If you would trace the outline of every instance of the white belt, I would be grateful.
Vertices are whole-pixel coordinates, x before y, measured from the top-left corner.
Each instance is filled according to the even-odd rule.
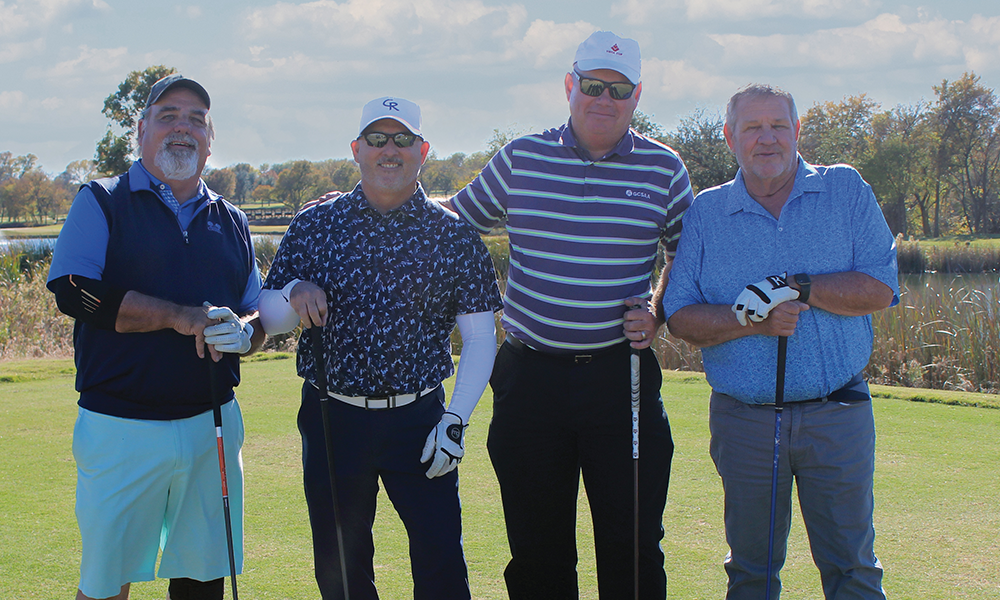
[[[365,396],[353,397],[336,394],[332,392],[328,392],[329,396],[347,404],[363,408],[367,410],[382,410],[400,407],[407,405],[429,394],[438,388],[440,383],[419,393],[394,395],[388,396]]]

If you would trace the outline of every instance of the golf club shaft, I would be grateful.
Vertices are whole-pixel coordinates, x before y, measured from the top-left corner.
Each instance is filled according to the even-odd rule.
[[[787,349],[787,337],[779,335],[776,371],[774,451],[773,455],[769,534],[768,543],[767,563],[765,593],[765,600],[771,600],[771,586],[773,571],[773,555],[775,531],[778,478],[779,474],[780,446],[781,421],[783,410],[783,401],[785,378],[785,369]]]
[[[631,348],[630,365],[630,377],[632,424],[633,488],[634,510],[634,592],[636,600],[638,600],[639,594],[639,494],[638,486],[639,472],[639,421],[640,399],[640,355],[638,349]]]
[[[640,350],[630,346],[630,384],[632,423],[633,488],[634,538],[634,598],[638,600],[639,596],[639,489],[638,485],[639,475],[639,423],[640,401],[640,367],[641,363]],[[642,303],[631,306],[629,310],[643,309]]]
[[[344,593],[344,600],[349,600],[349,590],[343,534],[339,508],[335,469],[335,455],[333,443],[334,437],[329,410],[329,399],[326,368],[326,362],[324,358],[322,338],[324,329],[320,326],[314,326],[310,329],[315,370],[316,385],[319,389],[320,397],[321,415],[323,422],[334,516],[339,559]]]
[[[210,391],[212,398],[213,412],[220,467],[220,474],[227,542],[233,600],[238,600],[234,546],[227,478],[223,435],[221,407],[217,379],[217,366],[209,353],[207,357],[209,364]]]

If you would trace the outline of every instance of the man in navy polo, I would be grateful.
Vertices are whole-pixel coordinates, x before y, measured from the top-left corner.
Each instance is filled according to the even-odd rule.
[[[324,600],[344,598],[336,529],[342,530],[350,599],[375,600],[372,530],[379,479],[408,531],[414,600],[466,600],[471,597],[462,545],[457,465],[464,454],[463,432],[487,383],[496,347],[494,314],[501,306],[493,263],[479,235],[438,204],[427,200],[417,178],[430,146],[422,137],[419,106],[402,98],[385,97],[364,106],[358,136],[350,145],[362,179],[353,191],[299,212],[289,227],[274,259],[261,299],[261,320],[268,334],[287,332],[300,323],[306,328],[321,327],[323,357],[318,362],[307,334],[300,341],[297,356],[298,374],[304,379],[298,423],[302,436],[305,490],[313,536],[316,577]],[[317,364],[326,367],[333,437],[325,440],[319,391],[315,385]],[[455,373],[449,338],[457,323],[464,344],[452,397],[446,409],[442,381]],[[335,522],[325,443],[333,443],[340,521]]]
[[[679,157],[671,149],[628,128],[641,93],[639,44],[609,32],[596,32],[581,44],[564,83],[571,118],[563,126],[517,139],[500,150],[476,179],[450,200],[457,213],[484,233],[506,218],[510,247],[510,264],[502,322],[508,337],[498,353],[491,380],[495,407],[487,445],[500,485],[511,555],[505,576],[511,600],[535,598],[559,600],[577,597],[576,507],[581,471],[593,515],[599,588],[602,599],[632,597],[634,584],[632,435],[630,392],[630,347],[642,350],[638,494],[639,514],[639,592],[643,599],[664,599],[666,583],[660,540],[673,446],[669,425],[659,394],[662,373],[650,346],[662,321],[653,314],[651,280],[659,242],[664,244],[668,270],[681,230],[681,216],[692,200],[688,174]]]
[[[237,572],[242,564],[242,417],[232,389],[239,383],[239,356],[257,349],[264,337],[262,328],[251,325],[261,285],[245,215],[209,189],[200,178],[214,137],[208,92],[198,83],[175,73],[154,83],[137,127],[140,157],[125,174],[84,184],[76,196],[56,244],[48,282],[61,310],[76,319],[74,339],[79,407],[73,446],[78,472],[76,511],[82,538],[81,576],[77,598],[128,598],[130,583],[168,577],[171,600],[223,598],[223,577],[230,574],[209,374],[214,370],[221,399]],[[153,571],[161,551],[158,574]],[[219,362],[210,370],[208,360]]]

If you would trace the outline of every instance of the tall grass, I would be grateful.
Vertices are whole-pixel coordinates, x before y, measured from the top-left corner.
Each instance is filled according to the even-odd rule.
[[[993,244],[974,245],[968,241],[963,242],[957,241],[951,246],[936,244],[923,244],[916,241],[905,241],[900,233],[897,237],[897,258],[900,274],[918,274],[927,272],[942,273],[990,273],[1000,271],[1000,246]]]
[[[975,284],[967,277],[956,277],[942,287],[904,276],[899,306],[874,314],[875,345],[867,373],[872,382],[890,385],[995,393],[1000,392],[1000,318],[997,312],[1000,287],[994,279],[991,285]],[[43,287],[52,249],[48,247],[14,243],[0,249],[0,360],[21,357],[66,356],[71,354],[73,320],[58,311],[54,297]],[[664,369],[702,371],[701,352],[696,348],[672,336],[663,328],[653,347]],[[492,255],[502,292],[505,286],[509,260],[506,236],[488,236],[484,239]],[[258,262],[265,276],[278,246],[278,237],[262,236],[254,239]],[[265,349],[293,351],[298,330],[268,339]],[[920,256],[934,260],[948,255],[948,248],[931,249]],[[899,240],[900,256],[912,251],[917,244]],[[454,352],[461,352],[461,340],[456,330],[452,337]],[[498,343],[504,337],[497,315]]]
[[[874,382],[894,385],[992,393],[1000,392],[1000,325],[997,312],[1000,287],[995,279],[990,284],[976,283],[965,277],[958,276],[940,286],[927,279],[903,278],[899,306],[874,314],[875,346],[867,373]]]
[[[51,356],[67,356],[71,354],[73,320],[59,312],[54,297],[44,286],[52,251],[51,245],[13,242],[0,249],[0,359]]]

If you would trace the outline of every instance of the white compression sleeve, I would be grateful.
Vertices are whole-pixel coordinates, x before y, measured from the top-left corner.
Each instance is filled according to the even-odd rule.
[[[265,289],[261,291],[258,302],[259,317],[265,332],[269,335],[275,335],[289,332],[295,329],[300,323],[300,317],[292,308],[289,301],[291,290],[300,280],[295,279],[280,290]]]
[[[469,420],[489,381],[491,374],[497,349],[494,315],[491,311],[471,314],[458,315],[457,322],[463,345],[451,400],[447,411],[459,416],[464,424],[468,424]]]

